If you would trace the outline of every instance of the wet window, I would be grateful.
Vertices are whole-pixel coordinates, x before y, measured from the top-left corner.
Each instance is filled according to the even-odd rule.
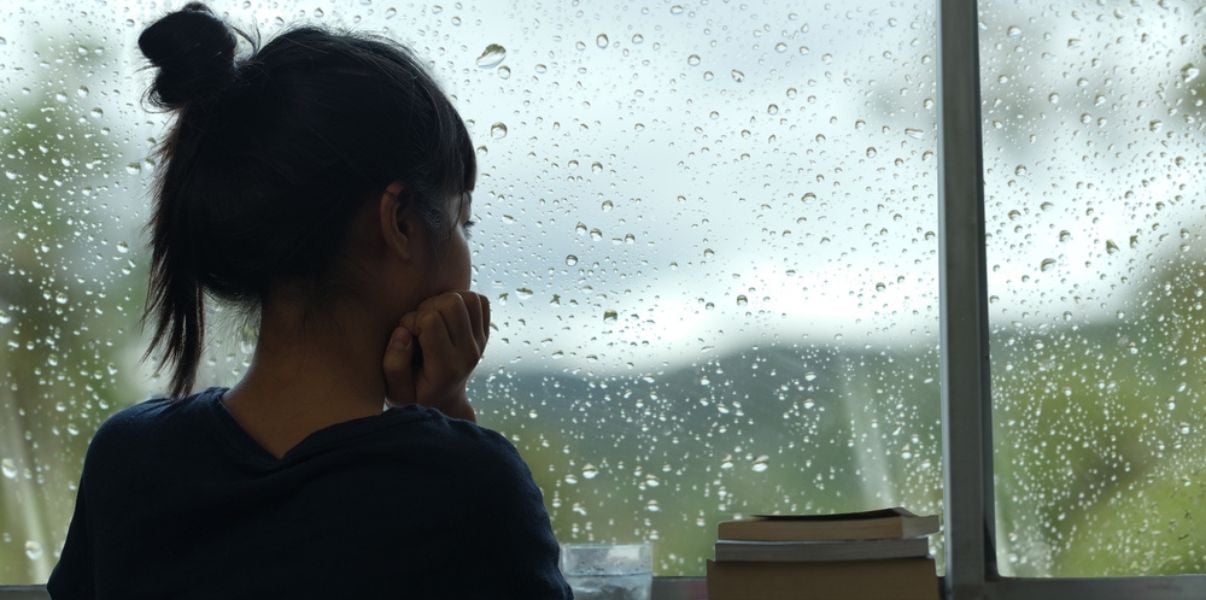
[[[473,287],[494,302],[492,343],[469,388],[481,422],[515,441],[544,493],[557,536],[563,542],[651,540],[657,575],[702,575],[718,521],[754,513],[842,511],[896,504],[934,515],[942,510],[938,374],[937,181],[933,1],[825,3],[551,3],[533,11],[477,4],[284,3],[281,9],[229,5],[228,21],[271,33],[304,20],[381,32],[405,42],[426,58],[468,123],[482,168],[474,199]],[[1199,199],[1186,179],[1199,169],[1200,109],[1178,64],[1170,76],[1144,71],[1130,88],[1128,67],[1088,59],[1136,19],[1098,24],[1075,53],[1063,45],[1071,30],[1017,18],[1022,36],[1005,33],[1018,11],[990,19],[984,38],[999,45],[983,72],[1013,78],[986,90],[986,116],[1007,123],[989,136],[995,252],[1011,246],[993,281],[999,347],[1019,350],[1012,360],[996,356],[1003,428],[1012,414],[1024,420],[1031,392],[1066,404],[1065,384],[1086,412],[1123,428],[1102,447],[1140,452],[1125,465],[1189,465],[1171,455],[1193,447],[1201,340],[1185,319],[1200,318],[1201,272],[1191,270],[1201,228],[1188,216]],[[137,361],[147,339],[138,329],[148,262],[144,233],[154,163],[148,157],[166,122],[138,104],[150,71],[139,71],[136,35],[160,13],[133,2],[101,9],[92,4],[4,5],[0,29],[0,163],[0,583],[44,582],[59,556],[88,439],[108,415],[167,387]],[[199,385],[232,385],[246,366],[254,342],[217,313]],[[1059,470],[1102,425],[1084,415],[1030,465]],[[1172,31],[1189,21],[1154,16],[1148,28],[1164,52],[1152,64],[1193,61],[1201,40],[1179,45]],[[1070,518],[1083,518],[1084,494],[1103,499],[1113,485],[1141,485],[1138,472],[1108,486],[1091,479],[1065,497]],[[1182,375],[1131,381],[1136,364],[1157,364]],[[1170,486],[1193,473],[1171,470],[1150,483]],[[1116,180],[1096,173],[1100,159],[1118,164]],[[1035,545],[1025,538],[1016,546],[1025,558]],[[1123,454],[1100,458],[1120,470]],[[1161,397],[1140,407],[1134,393]],[[1140,112],[1163,127],[1133,122]],[[1029,424],[1008,431],[1048,433]],[[1104,338],[1077,337],[1101,326]]]
[[[1206,54],[1201,2],[1170,2],[1152,4],[1003,2],[981,1],[981,74],[984,142],[999,561],[1004,574],[1023,576],[1149,575],[1202,572],[1206,554],[1202,506],[1206,496],[1206,397],[1206,310],[1204,168],[1206,79],[1199,76]]]

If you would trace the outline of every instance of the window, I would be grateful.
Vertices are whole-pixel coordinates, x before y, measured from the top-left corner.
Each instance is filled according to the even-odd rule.
[[[535,12],[492,4],[396,7],[292,4],[278,11],[238,7],[225,16],[235,24],[257,23],[267,36],[298,20],[383,31],[408,43],[427,59],[468,122],[483,167],[475,195],[474,288],[492,297],[497,331],[470,388],[481,422],[514,439],[542,488],[561,541],[653,540],[657,575],[702,575],[717,521],[760,511],[835,511],[898,503],[929,514],[940,510],[934,21],[929,2],[836,4],[810,10],[791,4],[633,4],[552,6]],[[141,250],[153,165],[145,158],[166,120],[143,112],[137,101],[150,73],[141,70],[135,37],[160,12],[129,4],[127,10],[44,6],[1,45],[13,93],[5,100],[6,208],[3,260],[4,419],[5,513],[0,582],[35,583],[46,579],[66,531],[82,458],[92,432],[108,414],[163,388],[136,360],[143,346],[136,321],[144,294],[147,253]],[[199,385],[231,385],[244,368],[255,332],[226,331],[215,335]]]
[[[1053,3],[987,1],[980,7],[988,280],[1000,565],[1005,574],[1032,576],[1156,575],[1201,572],[1206,565],[1202,504],[1206,474],[1206,410],[1202,372],[1206,362],[1206,312],[1203,307],[1206,213],[1203,209],[1204,88],[1197,72],[1204,53],[1200,3],[1171,2],[1148,6],[1084,2]]]
[[[946,515],[948,536],[933,547],[957,594],[993,588],[1000,597],[1045,597],[1092,589],[1093,580],[1000,579],[999,575],[1023,577],[1177,574],[1202,571],[1203,392],[1202,139],[1205,45],[1196,3],[985,3],[870,0],[829,2],[560,3],[522,10],[491,3],[402,4],[287,2],[275,8],[221,6],[228,22],[259,26],[266,37],[297,21],[386,32],[424,56],[468,123],[482,166],[475,197],[474,288],[492,298],[497,329],[469,390],[480,421],[514,440],[540,484],[560,541],[653,540],[655,574],[700,576],[719,520],[765,511],[839,511],[889,504]],[[88,440],[107,415],[164,387],[138,360],[147,339],[137,331],[147,265],[142,238],[154,165],[146,155],[166,123],[137,104],[148,80],[134,40],[161,12],[128,0],[107,8],[75,3],[0,7],[0,153],[0,584],[41,584],[57,561]],[[245,368],[255,332],[235,331],[217,308],[200,385],[231,385]],[[986,240],[957,226],[975,215],[982,138]],[[1191,597],[1206,581],[1178,578],[1159,597]],[[976,352],[992,335],[990,365]],[[948,363],[972,367],[940,372],[944,349]]]

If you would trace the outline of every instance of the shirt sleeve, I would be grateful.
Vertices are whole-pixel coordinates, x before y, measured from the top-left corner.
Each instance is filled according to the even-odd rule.
[[[506,593],[498,598],[533,600],[573,600],[573,595],[558,566],[560,548],[552,530],[540,490],[534,480],[528,467],[512,444],[498,433],[486,430],[494,451],[485,468],[479,497],[485,501],[480,521],[487,536],[482,545],[487,549],[485,567],[494,579],[491,586]]]
[[[49,578],[47,585],[47,591],[53,600],[92,599],[94,594],[92,543],[87,516],[87,509],[85,499],[85,478],[81,475],[74,511],[60,557]]]

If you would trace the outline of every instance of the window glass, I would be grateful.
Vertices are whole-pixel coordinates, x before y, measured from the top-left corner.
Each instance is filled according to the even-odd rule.
[[[933,3],[865,1],[802,5],[798,2],[550,3],[517,9],[496,3],[293,3],[222,5],[230,22],[271,35],[291,23],[314,22],[391,34],[425,56],[469,124],[482,167],[475,196],[474,288],[492,298],[495,331],[469,392],[481,422],[512,439],[534,471],[561,542],[652,540],[657,575],[701,575],[720,520],[764,512],[830,512],[899,504],[932,515],[941,511],[940,428],[938,418],[935,56]],[[94,3],[0,4],[0,128],[4,175],[0,192],[0,583],[44,582],[61,549],[88,440],[106,416],[167,386],[137,361],[148,337],[138,329],[148,261],[144,230],[154,164],[147,153],[164,134],[165,117],[145,112],[138,100],[150,79],[137,51],[136,35],[163,10],[131,1],[101,7]],[[239,331],[214,308],[215,325],[198,386],[232,385],[245,368],[255,332]]]
[[[1155,575],[1206,571],[1206,487],[1206,413],[1204,408],[1206,345],[1203,170],[1205,78],[1198,76],[1206,55],[1202,3],[1026,2],[982,1],[981,57],[998,531],[998,552],[1003,572],[1020,576]]]

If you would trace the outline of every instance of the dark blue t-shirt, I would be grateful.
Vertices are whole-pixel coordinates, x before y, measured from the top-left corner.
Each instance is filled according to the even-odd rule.
[[[498,433],[419,405],[391,408],[382,414],[339,423],[314,432],[278,460],[253,440],[218,401],[227,388],[214,387],[180,400],[152,399],[118,411],[104,422],[89,445],[65,546],[47,585],[55,600],[82,598],[134,600],[144,598],[248,599],[291,598],[569,599],[573,596],[557,567],[558,549],[539,490],[514,446]]]

